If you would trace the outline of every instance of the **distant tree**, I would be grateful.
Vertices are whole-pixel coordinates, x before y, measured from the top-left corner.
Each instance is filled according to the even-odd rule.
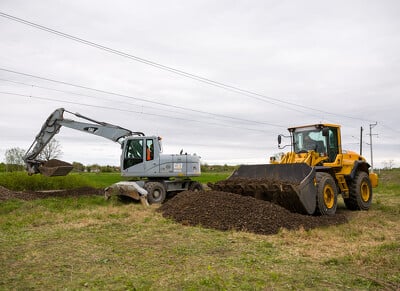
[[[6,171],[10,171],[23,170],[24,162],[23,158],[25,153],[25,150],[21,148],[17,147],[14,148],[6,149],[5,153]]]
[[[56,159],[62,156],[63,153],[61,149],[61,145],[56,139],[52,139],[44,148],[40,154],[39,155],[39,159],[45,160],[48,161],[52,159]]]
[[[77,172],[84,172],[85,168],[85,166],[81,163],[77,162],[73,162],[72,164],[73,166],[73,170]]]
[[[384,165],[384,169],[392,169],[394,165],[394,160],[387,160],[389,161],[384,161],[383,163]]]
[[[0,172],[5,172],[6,170],[6,164],[4,163],[0,163]]]

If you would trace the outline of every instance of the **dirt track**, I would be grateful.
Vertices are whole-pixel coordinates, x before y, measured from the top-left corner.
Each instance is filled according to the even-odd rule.
[[[0,201],[4,201],[9,199],[13,199],[30,200],[47,198],[52,197],[75,197],[82,196],[99,195],[103,195],[103,189],[99,189],[88,187],[83,187],[74,189],[66,190],[37,191],[36,192],[30,191],[23,192],[21,191],[12,191],[4,187],[0,186]]]
[[[170,218],[185,225],[200,225],[204,227],[222,230],[229,230],[233,229],[243,231],[261,234],[276,234],[281,228],[292,229],[309,229],[326,226],[342,224],[347,222],[347,218],[342,214],[337,214],[334,216],[310,216],[293,213],[278,205],[251,197],[230,193],[218,191],[205,191],[197,192],[185,191],[180,193],[162,205],[159,209],[162,213],[164,217]]]

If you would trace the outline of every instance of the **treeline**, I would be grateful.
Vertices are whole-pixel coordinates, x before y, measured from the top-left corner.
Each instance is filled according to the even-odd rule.
[[[100,173],[106,173],[119,172],[120,170],[119,166],[114,166],[108,165],[104,166],[96,164],[88,165],[84,165],[79,162],[73,162],[73,172],[77,172]],[[230,172],[235,170],[238,166],[219,165],[215,165],[201,164],[201,172]],[[25,168],[24,165],[12,164],[0,163],[0,172],[7,172],[24,171]]]
[[[73,167],[73,171],[76,172],[104,173],[119,172],[120,170],[118,166],[109,166],[111,165],[102,166],[97,164],[89,165],[83,165],[82,163],[76,162],[72,163]],[[26,170],[24,165],[14,164],[7,164],[2,162],[1,164],[0,162],[0,172],[13,172],[22,171]]]
[[[104,173],[119,172],[120,170],[121,169],[117,166],[109,166],[111,165],[102,166],[97,164],[87,165],[83,165],[82,163],[76,162],[74,162],[72,163],[73,167],[73,171],[76,172],[81,172],[100,173]]]

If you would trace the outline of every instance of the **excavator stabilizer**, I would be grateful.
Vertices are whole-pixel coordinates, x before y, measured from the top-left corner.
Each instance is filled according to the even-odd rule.
[[[215,190],[231,192],[247,196],[252,196],[258,199],[266,200],[282,206],[291,211],[306,214],[314,214],[316,207],[316,202],[315,169],[303,163],[298,163],[294,164],[274,164],[252,165],[242,165],[226,180],[220,181],[214,184],[208,185]]]
[[[60,160],[54,159],[52,159],[39,166],[39,169],[40,173],[44,175],[49,177],[58,176],[66,176],[73,168],[72,164]]]

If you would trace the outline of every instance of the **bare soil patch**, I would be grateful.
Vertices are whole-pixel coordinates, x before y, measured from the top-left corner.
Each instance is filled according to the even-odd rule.
[[[99,195],[103,195],[103,189],[98,189],[90,187],[83,187],[74,189],[62,190],[57,190],[35,191],[13,191],[1,186],[0,187],[0,201],[3,201],[11,199],[32,200],[36,199],[40,199],[52,197],[75,197],[84,196]]]
[[[333,216],[310,216],[293,213],[282,207],[268,201],[259,200],[249,196],[244,196],[237,194],[219,191],[203,191],[197,192],[185,191],[178,194],[163,204],[159,209],[163,216],[172,219],[185,225],[200,225],[207,228],[211,228],[221,230],[237,230],[260,234],[276,234],[282,228],[291,230],[303,228],[307,230],[314,228],[347,223],[348,221],[344,214],[337,214]]]

